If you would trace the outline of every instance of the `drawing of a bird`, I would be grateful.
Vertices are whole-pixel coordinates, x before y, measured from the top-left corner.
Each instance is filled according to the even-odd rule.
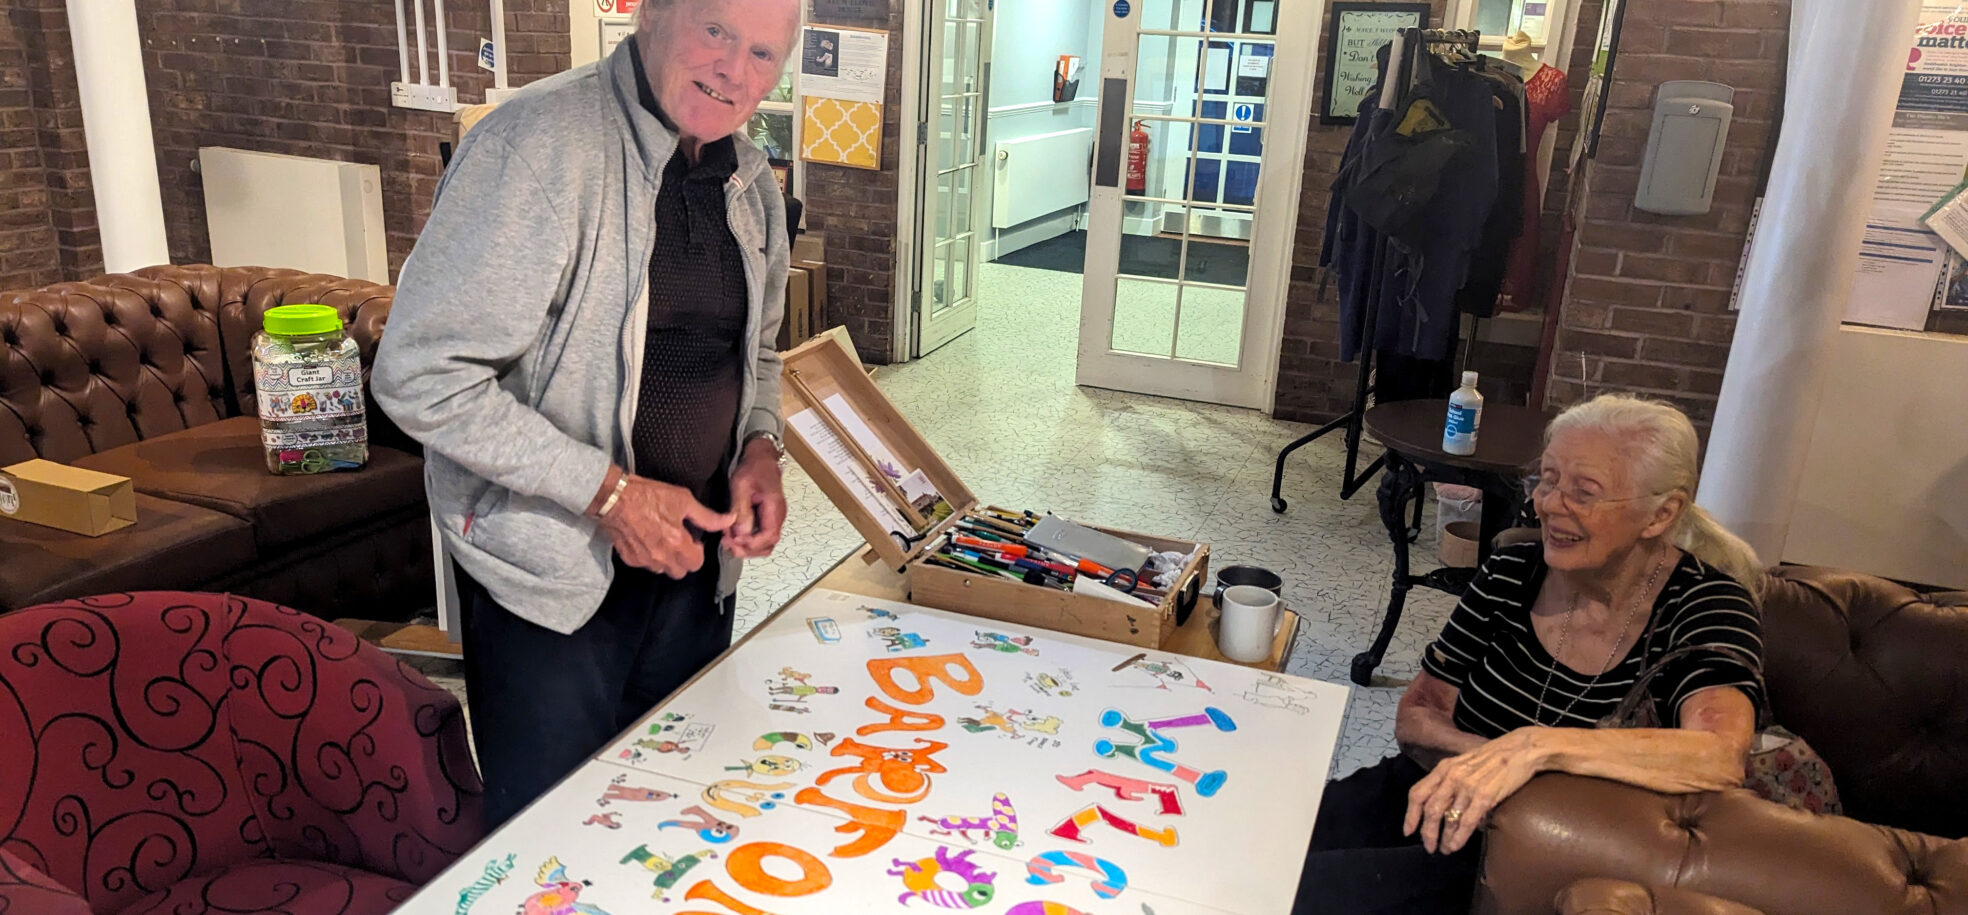
[[[590,904],[579,902],[579,896],[588,884],[584,881],[573,881],[568,878],[565,867],[557,857],[551,857],[542,865],[535,878],[535,883],[543,889],[524,900],[520,909],[520,915],[609,915],[606,911]]]

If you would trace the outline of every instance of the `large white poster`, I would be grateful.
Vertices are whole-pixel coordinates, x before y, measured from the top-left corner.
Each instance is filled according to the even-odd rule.
[[[397,911],[417,915],[508,915],[515,912],[899,913],[943,909],[1007,915],[1288,913],[1349,692],[1340,686],[819,590],[780,614],[727,658]],[[559,910],[534,906],[542,893],[558,894]]]
[[[1942,278],[1951,261],[1959,271],[1959,258],[1951,258],[1943,241],[1919,224],[1919,217],[1968,176],[1968,7],[1953,2],[1925,4],[1908,52],[1903,81],[1884,162],[1876,179],[1874,204],[1846,321],[1909,330],[1924,330]]]

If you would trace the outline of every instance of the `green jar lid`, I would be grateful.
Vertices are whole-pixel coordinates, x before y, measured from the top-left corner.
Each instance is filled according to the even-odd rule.
[[[272,308],[265,312],[263,326],[268,334],[279,336],[301,336],[334,333],[343,329],[343,323],[339,314],[334,307],[318,304],[291,304]]]

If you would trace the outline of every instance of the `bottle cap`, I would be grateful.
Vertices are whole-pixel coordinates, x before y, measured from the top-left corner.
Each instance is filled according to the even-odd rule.
[[[343,323],[337,310],[331,306],[316,304],[294,304],[279,306],[268,309],[263,318],[263,327],[267,333],[278,336],[299,336],[332,333],[343,329]]]
[[[1465,371],[1462,375],[1462,385],[1466,387],[1475,387],[1478,382],[1479,376],[1478,372],[1472,371]]]

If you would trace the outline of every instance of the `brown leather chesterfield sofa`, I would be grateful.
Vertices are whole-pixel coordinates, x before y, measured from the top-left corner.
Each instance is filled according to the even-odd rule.
[[[130,477],[137,493],[137,524],[93,538],[0,518],[0,612],[84,595],[133,590],[223,591],[291,606],[328,618],[405,619],[434,602],[433,566],[420,454],[373,406],[369,411],[371,461],[361,471],[282,477],[264,469],[249,348],[266,309],[288,303],[322,303],[338,308],[368,364],[392,304],[392,287],[290,270],[168,265],[0,295],[0,467],[37,457]]]
[[[1806,739],[1830,764],[1848,816],[1824,817],[1793,812],[1743,791],[1671,796],[1600,780],[1561,775],[1541,775],[1501,806],[1490,822],[1475,911],[1486,914],[1667,915],[1959,915],[1968,909],[1968,754],[1968,594],[1924,594],[1868,575],[1789,566],[1771,572],[1762,600],[1767,682],[1775,720]]]

